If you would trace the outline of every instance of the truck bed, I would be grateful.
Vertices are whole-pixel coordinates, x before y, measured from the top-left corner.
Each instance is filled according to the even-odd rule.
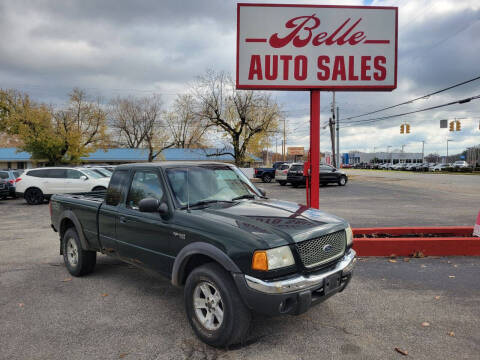
[[[82,237],[84,236],[90,250],[101,250],[101,245],[99,239],[98,215],[106,194],[105,190],[97,192],[90,192],[66,194],[56,194],[51,197],[51,216],[53,228],[57,231],[61,231],[61,218],[65,218],[65,213],[69,213],[69,217],[73,217],[80,223],[80,227],[83,231]]]

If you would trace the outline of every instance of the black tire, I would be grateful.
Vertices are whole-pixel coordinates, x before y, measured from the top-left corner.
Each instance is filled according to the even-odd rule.
[[[298,182],[292,182],[292,187],[296,188],[300,185],[299,184]]]
[[[96,263],[96,251],[91,251],[83,250],[80,242],[79,237],[75,229],[72,227],[67,229],[63,237],[62,242],[64,262],[68,271],[72,275],[77,277],[89,274],[94,270]],[[70,240],[71,244],[76,251],[76,264],[73,260],[72,248],[70,248]]]
[[[105,191],[106,189],[105,187],[101,186],[96,186],[98,187],[94,187],[92,190],[93,192],[98,191]]]
[[[42,191],[40,189],[36,188],[31,188],[27,189],[24,195],[24,198],[29,205],[38,205],[43,203],[44,201],[44,195]]]
[[[265,183],[270,183],[272,180],[272,176],[268,174],[266,174],[262,176],[262,181]]]
[[[204,342],[209,345],[216,347],[224,347],[235,344],[244,343],[249,331],[251,319],[251,312],[242,301],[230,274],[223,268],[215,263],[208,263],[193,270],[189,275],[186,281],[184,292],[184,299],[187,316],[192,327],[197,336]],[[213,285],[213,289],[217,289],[221,297],[220,300],[223,307],[223,319],[221,323],[216,324],[217,329],[211,330],[204,326],[196,312],[194,305],[194,295],[197,287],[206,283]],[[202,313],[211,311],[206,308],[198,308]]]
[[[348,181],[348,178],[347,177],[342,175],[339,179],[338,181],[338,185],[341,186],[345,186]]]
[[[279,181],[279,184],[282,186],[284,186],[288,183],[285,181]]]

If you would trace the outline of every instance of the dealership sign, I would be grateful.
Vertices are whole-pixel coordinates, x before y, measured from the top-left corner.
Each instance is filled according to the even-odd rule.
[[[363,90],[390,91],[396,88],[397,80],[397,7],[299,5],[251,4],[237,4],[237,57],[236,84],[238,89],[321,90],[346,90],[350,91]]]

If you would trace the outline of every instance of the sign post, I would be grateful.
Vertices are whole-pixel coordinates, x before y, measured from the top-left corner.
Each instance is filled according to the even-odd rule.
[[[319,207],[320,122],[320,90],[333,91],[391,91],[397,87],[397,35],[398,9],[394,7],[260,4],[241,4],[237,4],[237,54],[236,89],[264,90],[301,90],[310,91],[310,133],[309,174],[307,174],[307,204],[315,209]]]

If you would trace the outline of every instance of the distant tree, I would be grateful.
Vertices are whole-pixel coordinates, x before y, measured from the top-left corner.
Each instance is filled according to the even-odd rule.
[[[236,90],[234,82],[230,76],[222,72],[207,71],[205,75],[198,78],[193,87],[193,92],[200,104],[199,115],[207,121],[209,125],[221,131],[227,142],[223,154],[230,154],[234,157],[236,166],[245,163],[248,148],[257,135],[266,134],[275,129],[281,116],[279,105],[267,93],[255,91]]]
[[[171,111],[165,113],[164,117],[168,130],[171,134],[175,147],[180,148],[201,148],[206,146],[206,133],[210,125],[199,113],[199,104],[191,94],[183,94],[177,96]]]
[[[83,90],[76,88],[69,95],[69,103],[67,108],[59,110],[54,113],[54,118],[56,130],[63,142],[63,146],[61,151],[61,155],[66,157],[66,161],[71,162],[78,162],[82,156],[86,156],[90,153],[101,147],[105,147],[109,142],[109,135],[107,131],[107,113],[101,106],[100,99],[91,100]]]
[[[51,108],[43,104],[39,104],[31,100],[28,95],[14,90],[0,90],[0,131],[18,137],[20,141],[19,149],[31,153],[33,159],[43,160],[47,160],[48,164],[53,165],[61,162],[62,158],[61,152],[63,145],[62,139],[56,130],[52,118],[52,112]]]
[[[175,145],[171,135],[166,129],[166,127],[161,117],[162,111],[162,99],[155,95],[150,97],[136,98],[131,97],[121,98],[120,97],[112,101],[112,107],[110,123],[111,128],[117,136],[119,143],[130,148],[147,148],[149,153],[148,160],[150,163],[160,155],[162,151]]]
[[[85,156],[99,147],[105,144],[108,140],[106,121],[106,114],[101,108],[99,103],[89,102],[85,93],[78,89],[74,89],[70,96],[68,108],[55,111],[49,106],[32,101],[28,95],[14,90],[0,91],[0,130],[12,135],[16,135],[21,141],[20,149],[31,153],[34,159],[46,159],[50,165],[66,162],[78,162],[81,156]]]

